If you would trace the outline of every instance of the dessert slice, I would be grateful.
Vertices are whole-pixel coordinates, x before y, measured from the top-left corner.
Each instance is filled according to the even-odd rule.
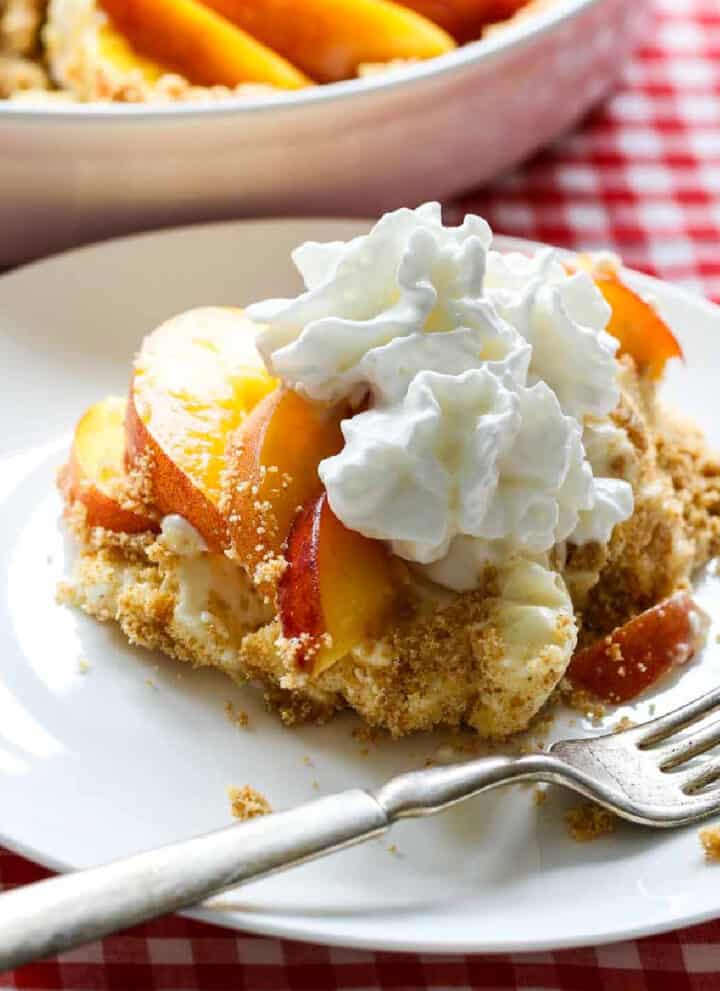
[[[632,697],[698,648],[704,628],[686,592],[692,570],[720,549],[720,467],[698,434],[677,426],[656,400],[657,385],[666,361],[680,353],[672,333],[649,303],[625,286],[620,271],[606,259],[585,271],[570,271],[551,253],[501,255],[492,249],[487,224],[471,216],[458,228],[443,227],[436,205],[386,215],[369,234],[346,244],[304,245],[293,255],[307,288],[298,298],[266,301],[248,312],[208,308],[174,318],[147,338],[136,361],[124,429],[129,478],[145,500],[139,516],[161,526],[120,535],[90,512],[92,501],[77,480],[79,458],[97,466],[107,433],[105,416],[90,414],[62,479],[65,498],[86,508],[72,519],[82,554],[66,598],[98,618],[116,620],[132,639],[193,663],[215,666],[236,680],[257,680],[285,721],[323,719],[344,706],[397,736],[442,725],[467,725],[483,736],[502,737],[526,728],[566,677],[614,701]],[[113,466],[121,474],[120,405],[113,401]],[[100,472],[82,469],[98,489]]]

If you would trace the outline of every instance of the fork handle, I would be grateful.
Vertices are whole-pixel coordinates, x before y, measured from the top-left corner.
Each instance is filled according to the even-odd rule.
[[[45,956],[53,955],[169,912],[185,909],[233,886],[379,835],[387,829],[391,822],[381,805],[367,792],[355,789],[310,802],[291,810],[256,819],[96,867],[43,881],[0,895],[0,973]]]
[[[567,767],[550,755],[530,755],[522,758],[486,757],[458,764],[409,772],[393,778],[373,794],[356,788],[303,805],[93,868],[46,880],[0,895],[0,973],[41,957],[52,955],[164,914],[187,908],[239,884],[383,834],[397,819],[431,814],[488,789],[520,779],[562,780]]]

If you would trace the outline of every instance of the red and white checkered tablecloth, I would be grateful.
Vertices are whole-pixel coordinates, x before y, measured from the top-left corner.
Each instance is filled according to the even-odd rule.
[[[720,299],[720,0],[657,0],[654,27],[625,73],[623,83],[609,103],[592,114],[579,129],[521,168],[449,205],[448,217],[470,210],[486,216],[496,231],[572,247],[612,247],[628,264]],[[405,955],[336,949],[243,935],[171,916],[62,956],[0,977],[0,989],[116,989],[120,991],[234,989],[366,989],[525,989],[561,991],[718,991],[720,987],[720,921],[666,935],[604,947],[528,955],[466,956]],[[0,890],[45,877],[45,870],[0,849]]]

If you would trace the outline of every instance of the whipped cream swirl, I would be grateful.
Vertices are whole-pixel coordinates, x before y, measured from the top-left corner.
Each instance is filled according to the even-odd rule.
[[[384,216],[370,233],[345,243],[305,244],[292,255],[307,288],[296,300],[271,300],[249,307],[250,318],[267,325],[258,332],[258,347],[270,372],[314,401],[363,403],[369,407],[342,422],[345,446],[339,454],[322,462],[319,470],[333,511],[349,528],[389,543],[395,553],[421,566],[432,579],[458,591],[476,585],[485,563],[513,555],[538,556],[562,541],[608,541],[614,526],[633,512],[632,488],[626,481],[602,475],[602,428],[618,401],[616,341],[605,332],[610,310],[587,273],[569,274],[551,249],[528,257],[491,251],[491,230],[482,219],[469,215],[458,228],[443,227],[439,204],[427,204],[415,210],[402,209]],[[594,423],[592,462],[583,447],[586,421]]]

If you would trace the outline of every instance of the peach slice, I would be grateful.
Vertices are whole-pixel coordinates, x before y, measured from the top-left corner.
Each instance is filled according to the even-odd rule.
[[[177,71],[197,85],[224,85],[230,87],[246,82],[263,83],[282,88],[295,89],[310,85],[311,81],[284,58],[209,8],[208,4],[194,0],[101,0],[101,5],[117,30],[137,52]],[[291,21],[297,24],[297,16]]]
[[[264,581],[258,566],[280,556],[298,509],[323,492],[317,469],[323,459],[339,452],[344,444],[339,424],[345,411],[342,407],[329,408],[309,401],[292,391],[281,389],[264,398],[250,414],[228,446],[226,485],[228,527],[234,552],[256,582],[268,592],[273,582]]]
[[[568,668],[567,676],[574,684],[586,689],[605,701],[615,704],[632,699],[648,688],[673,667],[688,662],[702,645],[707,631],[707,618],[688,594],[679,593],[640,614],[596,643],[575,653]]]
[[[620,341],[619,354],[627,353],[635,360],[641,370],[646,369],[652,379],[661,378],[667,360],[674,357],[683,358],[681,347],[670,329],[651,304],[643,299],[631,289],[615,274],[593,273],[594,281],[612,309],[612,316],[607,328],[608,333]]]
[[[482,34],[484,27],[492,23],[508,20],[526,4],[528,0],[397,0],[403,5],[413,10],[442,27],[461,44],[479,38]]]
[[[334,515],[324,493],[307,505],[294,522],[287,544],[286,555],[288,564],[279,584],[278,604],[284,637],[294,642],[296,664],[310,674],[318,675],[363,640],[379,633],[395,602],[397,583],[394,579],[391,555],[381,542],[372,540],[346,528]]]
[[[125,72],[139,71],[145,81],[149,83],[157,82],[163,74],[169,73],[171,69],[141,55],[135,52],[125,37],[113,28],[111,24],[105,23],[98,30],[96,35],[98,52],[102,60],[109,62],[117,71]]]
[[[289,60],[317,82],[330,82],[354,76],[360,63],[387,62],[394,59],[426,59],[449,51],[455,47],[455,41],[440,27],[411,10],[388,0],[257,0],[202,0],[207,6]]]
[[[125,473],[124,463],[125,449],[124,422],[127,404],[125,398],[109,397],[89,408],[77,424],[69,460],[59,473],[58,484],[68,506],[80,501],[85,506],[87,525],[120,532],[135,533],[158,529],[157,523],[148,517],[127,507],[122,501],[122,485]]]
[[[189,311],[166,322],[145,339],[135,363],[126,423],[128,462],[146,472],[153,501],[163,515],[176,513],[186,518],[200,533],[212,550],[221,550],[227,546],[226,525],[219,507],[227,441],[257,403],[278,385],[268,374],[254,344],[256,326],[237,308],[207,307]]]

